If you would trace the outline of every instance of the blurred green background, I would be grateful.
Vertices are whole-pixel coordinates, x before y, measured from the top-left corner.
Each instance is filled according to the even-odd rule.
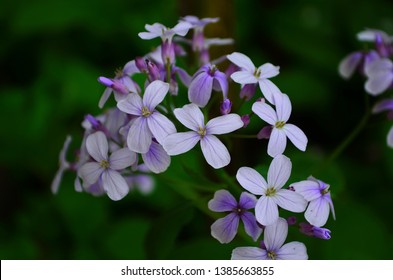
[[[295,228],[290,228],[288,241],[299,240],[306,244],[310,259],[393,259],[393,150],[386,147],[386,135],[392,123],[383,116],[372,116],[360,134],[336,160],[326,165],[326,159],[333,150],[350,132],[364,115],[364,100],[363,79],[357,76],[349,81],[342,80],[337,73],[338,62],[348,53],[364,46],[356,41],[356,33],[367,27],[382,29],[393,35],[393,4],[389,0],[359,1],[323,0],[263,1],[240,0],[226,1],[157,1],[107,0],[85,1],[76,0],[40,1],[17,0],[0,2],[0,27],[1,32],[0,55],[1,148],[0,157],[0,258],[6,259],[229,259],[232,248],[253,244],[239,237],[227,245],[221,245],[210,236],[210,225],[214,220],[205,214],[207,201],[212,197],[206,190],[218,176],[195,157],[199,151],[172,158],[173,163],[169,171],[156,179],[156,190],[151,196],[143,196],[135,190],[119,202],[110,201],[106,196],[97,198],[84,193],[76,193],[73,188],[74,174],[66,173],[58,196],[50,193],[50,184],[58,166],[58,154],[68,133],[74,137],[72,148],[79,147],[82,130],[80,124],[85,114],[99,114],[98,101],[104,88],[95,80],[101,75],[111,77],[115,69],[151,50],[159,41],[142,41],[137,35],[147,23],[159,22],[172,27],[182,15],[192,14],[202,17],[221,17],[220,23],[205,30],[210,36],[235,38],[236,43],[233,47],[212,49],[214,53],[237,51],[245,53],[258,65],[268,61],[281,67],[280,75],[272,80],[291,97],[293,108],[291,121],[303,129],[309,138],[308,150],[304,154],[289,145],[287,154],[293,162],[293,173],[290,182],[303,179],[312,174],[329,183],[336,208],[337,221],[329,220],[326,226],[332,230],[332,238],[328,241],[307,238],[299,234]],[[255,166],[262,164],[261,169],[266,169],[271,160],[266,154],[267,141],[249,141],[233,150],[233,160],[227,170],[232,176],[241,165]],[[254,127],[261,127],[263,122],[253,117]],[[202,195],[197,196],[194,188],[203,188]],[[371,104],[377,99],[370,98]]]

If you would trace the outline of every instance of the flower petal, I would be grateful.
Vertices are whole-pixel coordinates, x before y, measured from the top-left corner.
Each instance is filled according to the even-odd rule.
[[[150,130],[153,135],[160,144],[164,144],[163,143],[167,136],[176,133],[176,129],[174,125],[167,117],[156,111],[154,113],[147,118],[147,123]]]
[[[100,109],[102,109],[109,98],[111,93],[112,93],[113,89],[109,87],[107,87],[104,91],[99,101],[99,105],[98,105]]]
[[[249,167],[242,167],[237,171],[236,178],[237,180],[243,188],[252,193],[258,195],[262,195],[266,189],[267,185],[266,181],[265,180],[257,171]]]
[[[226,212],[233,211],[237,206],[237,202],[236,200],[230,192],[226,190],[219,190],[215,192],[213,199],[211,199],[208,203],[208,207],[211,211],[218,212]]]
[[[193,27],[189,22],[181,21],[178,24],[171,29],[172,30],[174,34],[176,34],[180,36],[184,36],[188,33],[189,29]]]
[[[202,112],[198,106],[194,104],[188,104],[180,108],[174,109],[174,113],[176,117],[183,125],[192,130],[197,131],[201,128],[205,126],[204,121],[204,117]]]
[[[306,260],[308,259],[307,250],[304,244],[300,242],[294,241],[284,245],[278,250],[276,251],[277,257],[277,259],[284,260]]]
[[[261,79],[263,80],[259,80],[259,83],[260,89],[262,92],[264,96],[270,103],[274,105],[275,103],[275,96],[281,94],[281,92],[280,90],[274,83],[267,79]]]
[[[255,208],[255,207],[257,200],[255,196],[247,192],[242,192],[239,201],[239,206],[240,208],[248,210],[249,209]]]
[[[292,106],[289,98],[288,95],[281,93],[283,94],[277,94],[275,98],[275,103],[277,116],[279,121],[287,122],[291,114]]]
[[[253,73],[246,70],[242,70],[240,71],[234,72],[231,76],[230,75],[231,79],[237,83],[242,84],[254,84],[258,83],[258,79],[253,75]]]
[[[149,111],[153,111],[155,107],[163,101],[169,89],[169,84],[161,81],[160,80],[156,80],[156,81],[151,82],[146,88],[143,98],[143,105],[147,107],[148,107]]]
[[[239,216],[235,213],[231,213],[229,214],[223,218],[221,218],[214,222],[211,226],[211,235],[219,241],[220,243],[225,244],[231,242],[235,236],[237,232],[239,221],[240,220]]]
[[[227,56],[228,60],[229,60],[236,65],[252,73],[254,72],[256,68],[252,61],[251,61],[249,57],[241,53],[237,52],[233,52],[232,54],[228,55]]]
[[[283,155],[278,155],[273,159],[268,171],[268,177],[267,181],[269,186],[273,186],[276,190],[281,189],[288,180],[290,176],[291,172],[292,165],[290,159],[287,157]]]
[[[229,164],[230,162],[230,155],[226,147],[225,146],[216,136],[212,135],[205,135],[200,141],[202,151],[205,158],[209,165],[216,169],[221,168]]]
[[[218,135],[232,132],[242,127],[243,127],[244,124],[239,115],[235,114],[229,114],[221,116],[211,119],[206,125],[206,130],[207,134],[218,134]]]
[[[78,176],[80,176],[86,183],[90,185],[96,183],[100,176],[104,170],[97,162],[87,162],[89,163],[85,163],[83,166],[82,165],[78,171]]]
[[[110,168],[114,170],[120,170],[130,166],[136,161],[136,156],[135,152],[133,152],[128,148],[122,148],[112,153],[109,159],[110,164]]]
[[[255,207],[255,213],[257,221],[261,224],[267,226],[275,223],[279,217],[278,208],[276,204],[273,199],[269,197],[263,196],[259,198]]]
[[[148,152],[144,154],[142,154],[142,158],[147,167],[153,172],[156,173],[160,173],[165,171],[169,166],[171,161],[170,157],[166,152],[161,145],[155,142],[151,142],[150,148]]]
[[[260,248],[254,247],[239,247],[237,248],[236,248],[232,251],[231,260],[266,260],[268,259],[267,255],[267,251],[264,250]]]
[[[137,117],[133,122],[129,130],[129,132],[127,138],[127,142],[128,148],[132,151],[139,153],[144,153],[148,152],[149,149],[152,141],[152,134],[148,126],[148,125],[147,121],[145,117]]]
[[[200,72],[200,74],[199,74],[193,78],[190,84],[188,91],[188,97],[189,101],[199,106],[200,107],[205,107],[210,99],[213,87],[213,77],[208,74],[209,73],[204,72]]]
[[[128,114],[139,116],[141,116],[142,115],[141,110],[143,106],[142,102],[142,98],[137,94],[132,93],[134,94],[128,94],[127,98],[120,101],[117,104],[118,109]]]
[[[379,113],[385,111],[393,111],[393,98],[388,98],[390,99],[385,99],[379,102],[377,102],[373,108],[372,112],[375,113]]]
[[[98,131],[88,136],[86,142],[86,147],[88,152],[97,162],[101,162],[103,160],[107,160],[108,156],[108,143],[107,139],[105,135],[102,131]]]
[[[115,201],[117,201],[121,199],[128,194],[129,190],[129,188],[124,178],[116,171],[114,171],[109,169],[102,173],[102,185],[107,194],[109,198]]]
[[[292,212],[297,213],[303,212],[306,208],[307,204],[307,202],[302,196],[302,195],[293,191],[284,189],[281,189],[272,197],[277,205],[284,209]]]
[[[251,236],[254,241],[257,241],[262,232],[262,228],[257,224],[255,216],[252,213],[248,212],[244,212],[241,216],[242,222],[243,220],[245,230],[248,235]]]
[[[284,243],[287,236],[288,230],[288,225],[286,220],[282,218],[278,218],[275,223],[266,226],[264,236],[264,241],[267,251],[272,251],[277,252],[281,247]]]
[[[223,99],[227,98],[228,92],[228,80],[226,74],[222,72],[217,70],[214,74],[214,81],[217,82],[218,82],[220,90],[218,91],[222,91],[223,95]]]
[[[356,69],[360,64],[363,57],[363,54],[360,52],[353,52],[348,55],[340,62],[339,67],[339,74],[345,79],[349,79],[353,74]]]
[[[261,72],[260,77],[261,78],[266,79],[274,77],[278,75],[280,67],[278,66],[274,66],[274,65],[270,63],[266,63],[264,64],[257,69]]]
[[[289,139],[299,150],[304,151],[306,150],[307,145],[308,141],[307,137],[301,129],[296,126],[292,124],[285,124],[283,128],[283,131],[284,129],[286,135]]]
[[[390,72],[380,73],[381,74],[375,76],[369,77],[365,84],[365,90],[369,93],[374,96],[378,95],[382,93],[390,87],[393,81],[393,73],[391,70]]]
[[[186,152],[192,149],[198,142],[201,138],[200,135],[195,132],[191,131],[193,132],[186,132],[176,133],[168,136],[165,140],[163,146],[168,155],[178,155]]]
[[[330,207],[329,205],[329,201],[327,200],[323,197],[321,197],[321,198],[311,201],[305,213],[305,217],[308,222],[313,225],[319,227],[321,227],[325,225],[328,219]]]
[[[256,114],[263,120],[271,125],[275,125],[278,120],[277,114],[276,113],[272,107],[264,102],[256,101],[252,106],[252,111]]]
[[[307,201],[311,201],[317,199],[322,196],[320,186],[318,182],[313,180],[304,180],[294,183],[293,182],[290,186],[294,188],[295,192],[301,194]]]
[[[273,127],[269,140],[268,145],[268,149],[267,153],[272,157],[275,157],[282,154],[285,150],[287,141],[287,137],[285,132],[283,129],[279,129],[275,127]]]

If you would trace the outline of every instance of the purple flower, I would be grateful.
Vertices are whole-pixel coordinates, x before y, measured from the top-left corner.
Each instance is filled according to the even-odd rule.
[[[127,138],[127,143],[130,150],[140,153],[148,153],[153,137],[161,144],[168,135],[176,132],[176,128],[170,120],[155,109],[157,105],[161,103],[167,94],[169,88],[169,84],[157,80],[149,84],[146,89],[143,98],[136,94],[129,95],[125,100],[118,102],[117,107],[125,113],[137,116],[132,122]]]
[[[327,240],[331,238],[330,233],[331,235],[331,231],[328,229],[324,228],[320,228],[307,223],[301,223],[299,224],[300,228],[300,232],[306,235],[311,237],[315,237],[321,239]]]
[[[257,68],[250,59],[250,58],[241,53],[235,52],[227,56],[230,61],[241,68],[241,70],[236,72],[231,75],[231,78],[236,82],[243,85],[248,84],[254,84],[258,83],[262,92],[265,97],[270,103],[275,104],[275,95],[281,93],[277,86],[268,79],[277,76],[279,73],[279,67],[275,66],[270,63],[266,63],[261,66]]]
[[[375,43],[375,47],[381,57],[388,57],[392,55],[393,51],[392,44],[391,46],[393,37],[380,30],[370,29],[357,33],[357,37],[359,41],[369,42],[373,42]]]
[[[307,203],[305,199],[298,193],[282,188],[289,178],[290,176],[292,165],[289,159],[283,155],[278,155],[273,160],[268,171],[267,183],[265,180],[257,171],[249,167],[241,167],[237,172],[236,177],[241,186],[248,191],[256,195],[260,195],[255,208],[256,219],[261,224],[267,226],[275,223],[279,217],[278,206],[284,209],[297,213],[303,212],[305,210]]]
[[[188,95],[189,101],[201,107],[205,107],[210,99],[211,95],[213,89],[217,91],[222,91],[224,100],[227,96],[228,88],[228,82],[225,74],[217,69],[215,65],[207,64],[200,68],[194,75],[190,84],[188,91]]]
[[[52,182],[51,186],[51,190],[54,195],[58,192],[59,188],[63,175],[64,171],[68,170],[70,168],[70,164],[66,159],[66,154],[67,152],[72,139],[68,134],[59,155],[59,168]]]
[[[232,106],[232,102],[228,99],[226,99],[221,103],[220,107],[220,111],[222,115],[226,115],[230,113],[231,111]]]
[[[365,73],[368,78],[365,84],[365,90],[369,93],[374,96],[378,95],[382,93],[392,86],[393,80],[393,63],[390,59],[386,58],[380,58],[367,65],[365,68]]]
[[[161,38],[163,42],[167,41],[171,42],[174,35],[185,36],[188,32],[191,27],[192,29],[192,25],[190,23],[183,21],[182,21],[172,28],[169,28],[159,23],[155,23],[152,25],[147,24],[146,23],[145,28],[148,32],[141,32],[137,35],[142,39],[146,40],[155,39],[153,38],[161,37]]]
[[[169,156],[166,152],[161,145],[153,141],[151,144],[148,152],[143,154],[142,155],[143,162],[144,162],[148,169],[154,173],[161,173],[165,171],[169,166],[171,161]]]
[[[210,23],[214,23],[218,22],[219,18],[205,18],[199,19],[198,17],[189,15],[182,18],[182,21],[187,22],[192,25],[192,27],[194,30],[193,38],[192,43],[192,47],[193,51],[200,51],[204,49],[204,42],[205,40],[203,31],[205,26]]]
[[[371,50],[367,52],[359,51],[351,53],[348,55],[340,62],[339,67],[339,74],[345,79],[349,79],[353,74],[356,70],[359,70],[361,74],[365,75],[365,68],[371,63],[376,60],[380,58],[380,57],[376,51],[372,50]]]
[[[173,111],[176,117],[183,125],[192,130],[193,131],[177,133],[168,136],[164,142],[163,146],[169,155],[176,155],[184,153],[190,150],[199,142],[204,156],[209,165],[217,169],[228,165],[230,161],[230,156],[228,150],[224,145],[214,134],[224,134],[229,133],[242,127],[243,123],[237,114],[230,114],[213,118],[205,126],[203,113],[201,111],[195,104],[189,104],[180,109],[178,108]]]
[[[307,180],[301,181],[290,185],[295,191],[303,196],[305,200],[309,202],[309,204],[305,213],[305,217],[308,222],[314,226],[321,227],[326,224],[330,210],[335,220],[335,216],[333,204],[330,194],[329,188],[330,186],[322,181],[310,176]]]
[[[269,105],[264,102],[255,102],[252,107],[252,111],[256,114],[263,120],[273,126],[268,145],[268,154],[273,157],[283,153],[286,147],[287,136],[295,146],[301,151],[305,151],[308,141],[306,136],[303,131],[296,126],[292,124],[287,123],[291,113],[291,102],[286,94],[279,94],[275,96],[276,104],[276,111]]]
[[[256,203],[256,197],[246,192],[242,192],[239,202],[226,190],[220,190],[215,192],[214,198],[208,202],[208,206],[210,210],[217,212],[232,212],[223,218],[221,218],[212,224],[211,231],[212,236],[222,243],[222,244],[231,242],[235,236],[237,232],[239,221],[243,221],[246,233],[256,241],[262,232],[262,228],[258,226],[254,215],[246,210],[254,208]]]
[[[108,142],[104,132],[98,131],[88,136],[86,142],[86,147],[89,154],[96,161],[85,163],[78,171],[78,173],[83,180],[85,185],[90,186],[94,184],[99,180],[102,180],[102,186],[105,191],[112,200],[120,200],[128,193],[129,189],[125,180],[118,171],[122,170],[129,166],[136,161],[136,155],[126,147],[113,152],[108,158]]]
[[[305,245],[302,243],[295,241],[284,244],[288,231],[288,225],[285,219],[279,218],[276,223],[266,226],[264,236],[264,248],[252,247],[240,247],[233,250],[231,258],[233,260],[304,260],[308,259],[307,251]]]

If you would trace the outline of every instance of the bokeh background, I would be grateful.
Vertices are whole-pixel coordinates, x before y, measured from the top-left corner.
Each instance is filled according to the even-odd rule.
[[[0,1],[0,103],[1,136],[0,167],[0,258],[5,259],[229,259],[232,248],[253,244],[239,237],[227,245],[222,245],[210,236],[210,226],[214,219],[207,215],[206,203],[212,195],[204,192],[197,198],[187,179],[205,191],[217,178],[203,161],[199,162],[193,153],[173,158],[173,164],[165,175],[157,178],[155,191],[148,197],[134,191],[119,202],[110,201],[106,196],[97,198],[84,193],[75,193],[73,186],[74,174],[66,173],[59,193],[55,196],[50,193],[50,184],[58,166],[58,154],[68,133],[74,137],[72,148],[78,147],[82,131],[80,124],[85,114],[99,114],[98,101],[104,88],[96,80],[98,76],[113,76],[113,71],[130,60],[149,52],[159,41],[143,41],[137,35],[147,23],[160,22],[173,27],[180,16],[192,14],[202,17],[221,17],[221,22],[206,29],[209,36],[235,38],[235,46],[211,50],[218,56],[236,50],[247,54],[258,66],[267,61],[281,67],[281,73],[273,81],[291,97],[293,105],[292,122],[300,126],[310,139],[306,154],[289,147],[287,154],[293,162],[293,173],[290,182],[306,178],[311,173],[330,183],[337,214],[336,222],[330,218],[326,226],[332,230],[332,237],[329,241],[307,238],[290,227],[288,241],[299,240],[306,244],[310,259],[393,259],[393,150],[386,147],[386,135],[392,123],[383,116],[371,116],[364,128],[345,150],[331,162],[326,161],[334,149],[351,131],[365,114],[363,79],[357,76],[348,81],[341,80],[337,72],[338,63],[349,52],[363,48],[354,35],[365,28],[379,28],[393,35],[393,4],[388,0],[328,1],[317,0],[265,1],[238,0],[164,1],[100,0],[90,1],[70,0]],[[241,165],[258,166],[263,170],[271,162],[266,153],[266,141],[248,140],[232,149],[234,160],[226,171],[233,175]],[[262,126],[262,122],[255,118],[251,130]],[[370,105],[375,102],[376,98],[370,98]],[[190,166],[185,170],[181,163]]]

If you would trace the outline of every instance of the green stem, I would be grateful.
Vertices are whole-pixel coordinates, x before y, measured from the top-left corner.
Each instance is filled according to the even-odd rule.
[[[257,135],[253,134],[252,135],[242,134],[230,134],[227,136],[235,138],[251,139],[257,139]]]

